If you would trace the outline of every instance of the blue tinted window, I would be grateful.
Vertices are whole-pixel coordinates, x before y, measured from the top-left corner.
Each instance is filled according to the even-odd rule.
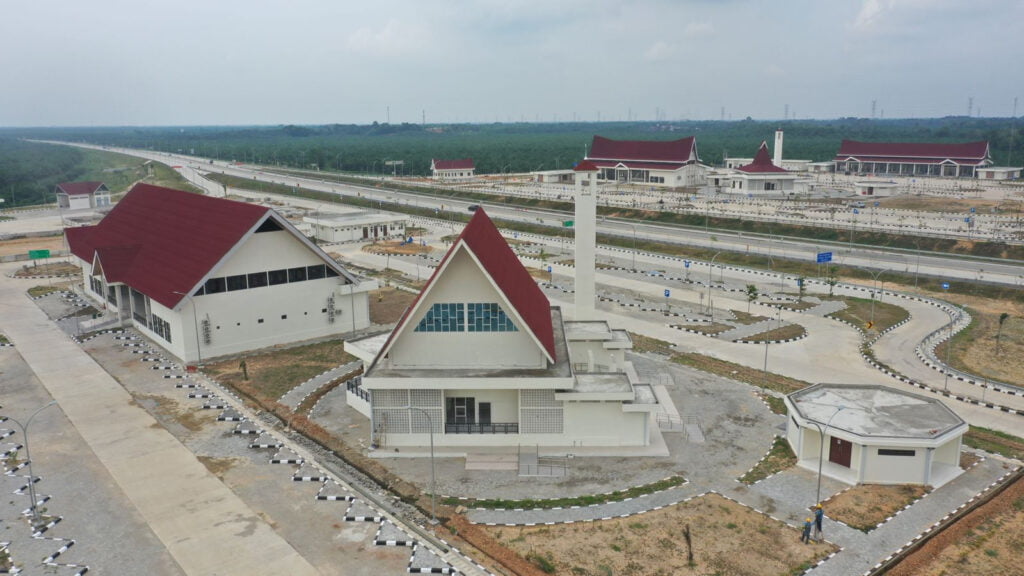
[[[424,316],[414,330],[416,332],[460,332],[465,330],[465,305],[461,303],[439,303],[433,305]]]
[[[468,306],[468,330],[471,332],[513,332],[518,330],[512,321],[496,303],[470,303]]]

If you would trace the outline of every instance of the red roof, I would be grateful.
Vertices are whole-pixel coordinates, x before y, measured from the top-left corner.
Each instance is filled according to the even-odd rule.
[[[627,161],[607,160],[588,160],[588,162],[598,168],[616,167],[620,164],[630,169],[666,170],[671,171],[677,170],[687,165],[683,163],[655,162],[645,162],[626,160]]]
[[[484,211],[481,206],[452,245],[412,304],[408,307],[380,351],[380,355],[387,355],[395,336],[402,331],[420,300],[444,270],[449,259],[461,246],[465,246],[479,261],[484,271],[507,299],[545,350],[550,361],[554,362],[556,358],[553,326],[551,321],[550,302]]]
[[[432,159],[432,168],[435,170],[444,170],[467,169],[475,169],[474,161],[470,158],[465,158],[463,159],[448,160],[436,159]]]
[[[747,173],[788,173],[788,171],[780,167],[774,165],[768,151],[767,143],[763,141],[756,155],[751,163],[737,168],[737,170]]]
[[[144,184],[137,184],[97,225],[65,229],[71,251],[79,258],[91,262],[98,256],[106,281],[123,283],[172,309],[185,297],[175,292],[190,294],[204,278],[240,240],[270,212],[268,208]]]
[[[81,196],[93,194],[101,189],[106,190],[105,185],[101,182],[87,181],[89,182],[68,182],[56,184],[57,191],[65,193],[70,196]]]
[[[979,164],[987,160],[989,153],[989,145],[987,141],[949,144],[925,143],[878,143],[843,140],[835,159],[837,161],[844,161],[851,157],[864,161],[868,158],[878,158],[874,161],[911,161],[915,163],[937,163],[947,159],[955,160],[962,164]]]
[[[599,171],[599,167],[592,162],[587,160],[583,160],[574,167],[574,171],[578,172],[587,171],[594,172]]]
[[[698,160],[695,143],[695,136],[671,141],[617,141],[595,135],[587,159],[616,160],[628,160],[654,162],[678,162],[685,163]]]

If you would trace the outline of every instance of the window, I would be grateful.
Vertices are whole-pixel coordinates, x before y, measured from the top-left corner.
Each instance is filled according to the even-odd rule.
[[[152,316],[152,331],[169,343],[171,342],[171,333],[169,323],[154,314]]]
[[[268,272],[269,285],[275,285],[284,284],[288,282],[288,271],[284,269],[274,270]]]
[[[226,285],[225,278],[212,278],[207,280],[205,284],[205,290],[206,294],[212,294],[224,292],[226,291]]]
[[[433,305],[416,327],[414,332],[459,332],[464,331],[465,321],[464,309],[465,305],[461,303],[439,303]]]
[[[275,221],[271,218],[268,218],[257,228],[256,233],[260,233],[276,231],[282,230],[282,227]]]
[[[326,273],[326,266],[322,264],[317,265],[308,266],[306,270],[306,276],[308,280],[312,280],[324,278]]]
[[[878,455],[883,456],[895,456],[912,457],[916,456],[916,450],[904,449],[886,449],[878,448]]]
[[[294,268],[288,269],[288,282],[298,282],[307,280],[306,274],[307,270],[306,267],[298,267]]]
[[[471,332],[513,332],[517,330],[511,320],[496,303],[470,303],[468,306],[468,330]]]
[[[337,277],[339,276],[338,272],[334,269],[330,267],[326,267],[326,277],[330,278],[331,277]]]
[[[286,314],[285,315],[281,315],[281,319],[284,320],[288,319]]]
[[[227,290],[230,291],[244,290],[248,288],[246,275],[242,274],[243,275],[237,275],[226,277]]]
[[[254,273],[248,274],[248,284],[249,288],[254,288],[263,287],[268,285],[268,272],[258,272]]]
[[[260,324],[264,323],[264,319],[262,318],[258,318],[257,321],[258,324]]]

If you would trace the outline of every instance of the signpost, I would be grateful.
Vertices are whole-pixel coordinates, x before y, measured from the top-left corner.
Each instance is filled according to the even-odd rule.
[[[685,276],[685,281],[689,282],[689,270],[691,262],[692,261],[686,260],[684,260]]]
[[[833,254],[832,252],[818,252],[816,255],[816,260],[818,271],[818,276],[821,277],[821,264],[831,262]]]
[[[670,311],[669,299],[670,295],[671,294],[670,289],[664,289],[664,294],[666,301],[665,316],[669,315]]]
[[[549,283],[553,283],[553,269],[551,265],[547,265],[547,270],[549,274]]]
[[[34,259],[32,260],[50,258],[50,250],[46,249],[42,249],[40,250],[29,250],[28,253],[29,259]]]

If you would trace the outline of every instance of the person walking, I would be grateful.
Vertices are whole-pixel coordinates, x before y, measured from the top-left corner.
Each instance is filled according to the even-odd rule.
[[[813,522],[811,517],[807,517],[805,521],[803,528],[802,534],[800,539],[802,543],[809,544]]]
[[[814,509],[814,539],[819,542],[822,541],[823,529],[822,531],[823,513],[823,509],[822,504],[818,503]]]

